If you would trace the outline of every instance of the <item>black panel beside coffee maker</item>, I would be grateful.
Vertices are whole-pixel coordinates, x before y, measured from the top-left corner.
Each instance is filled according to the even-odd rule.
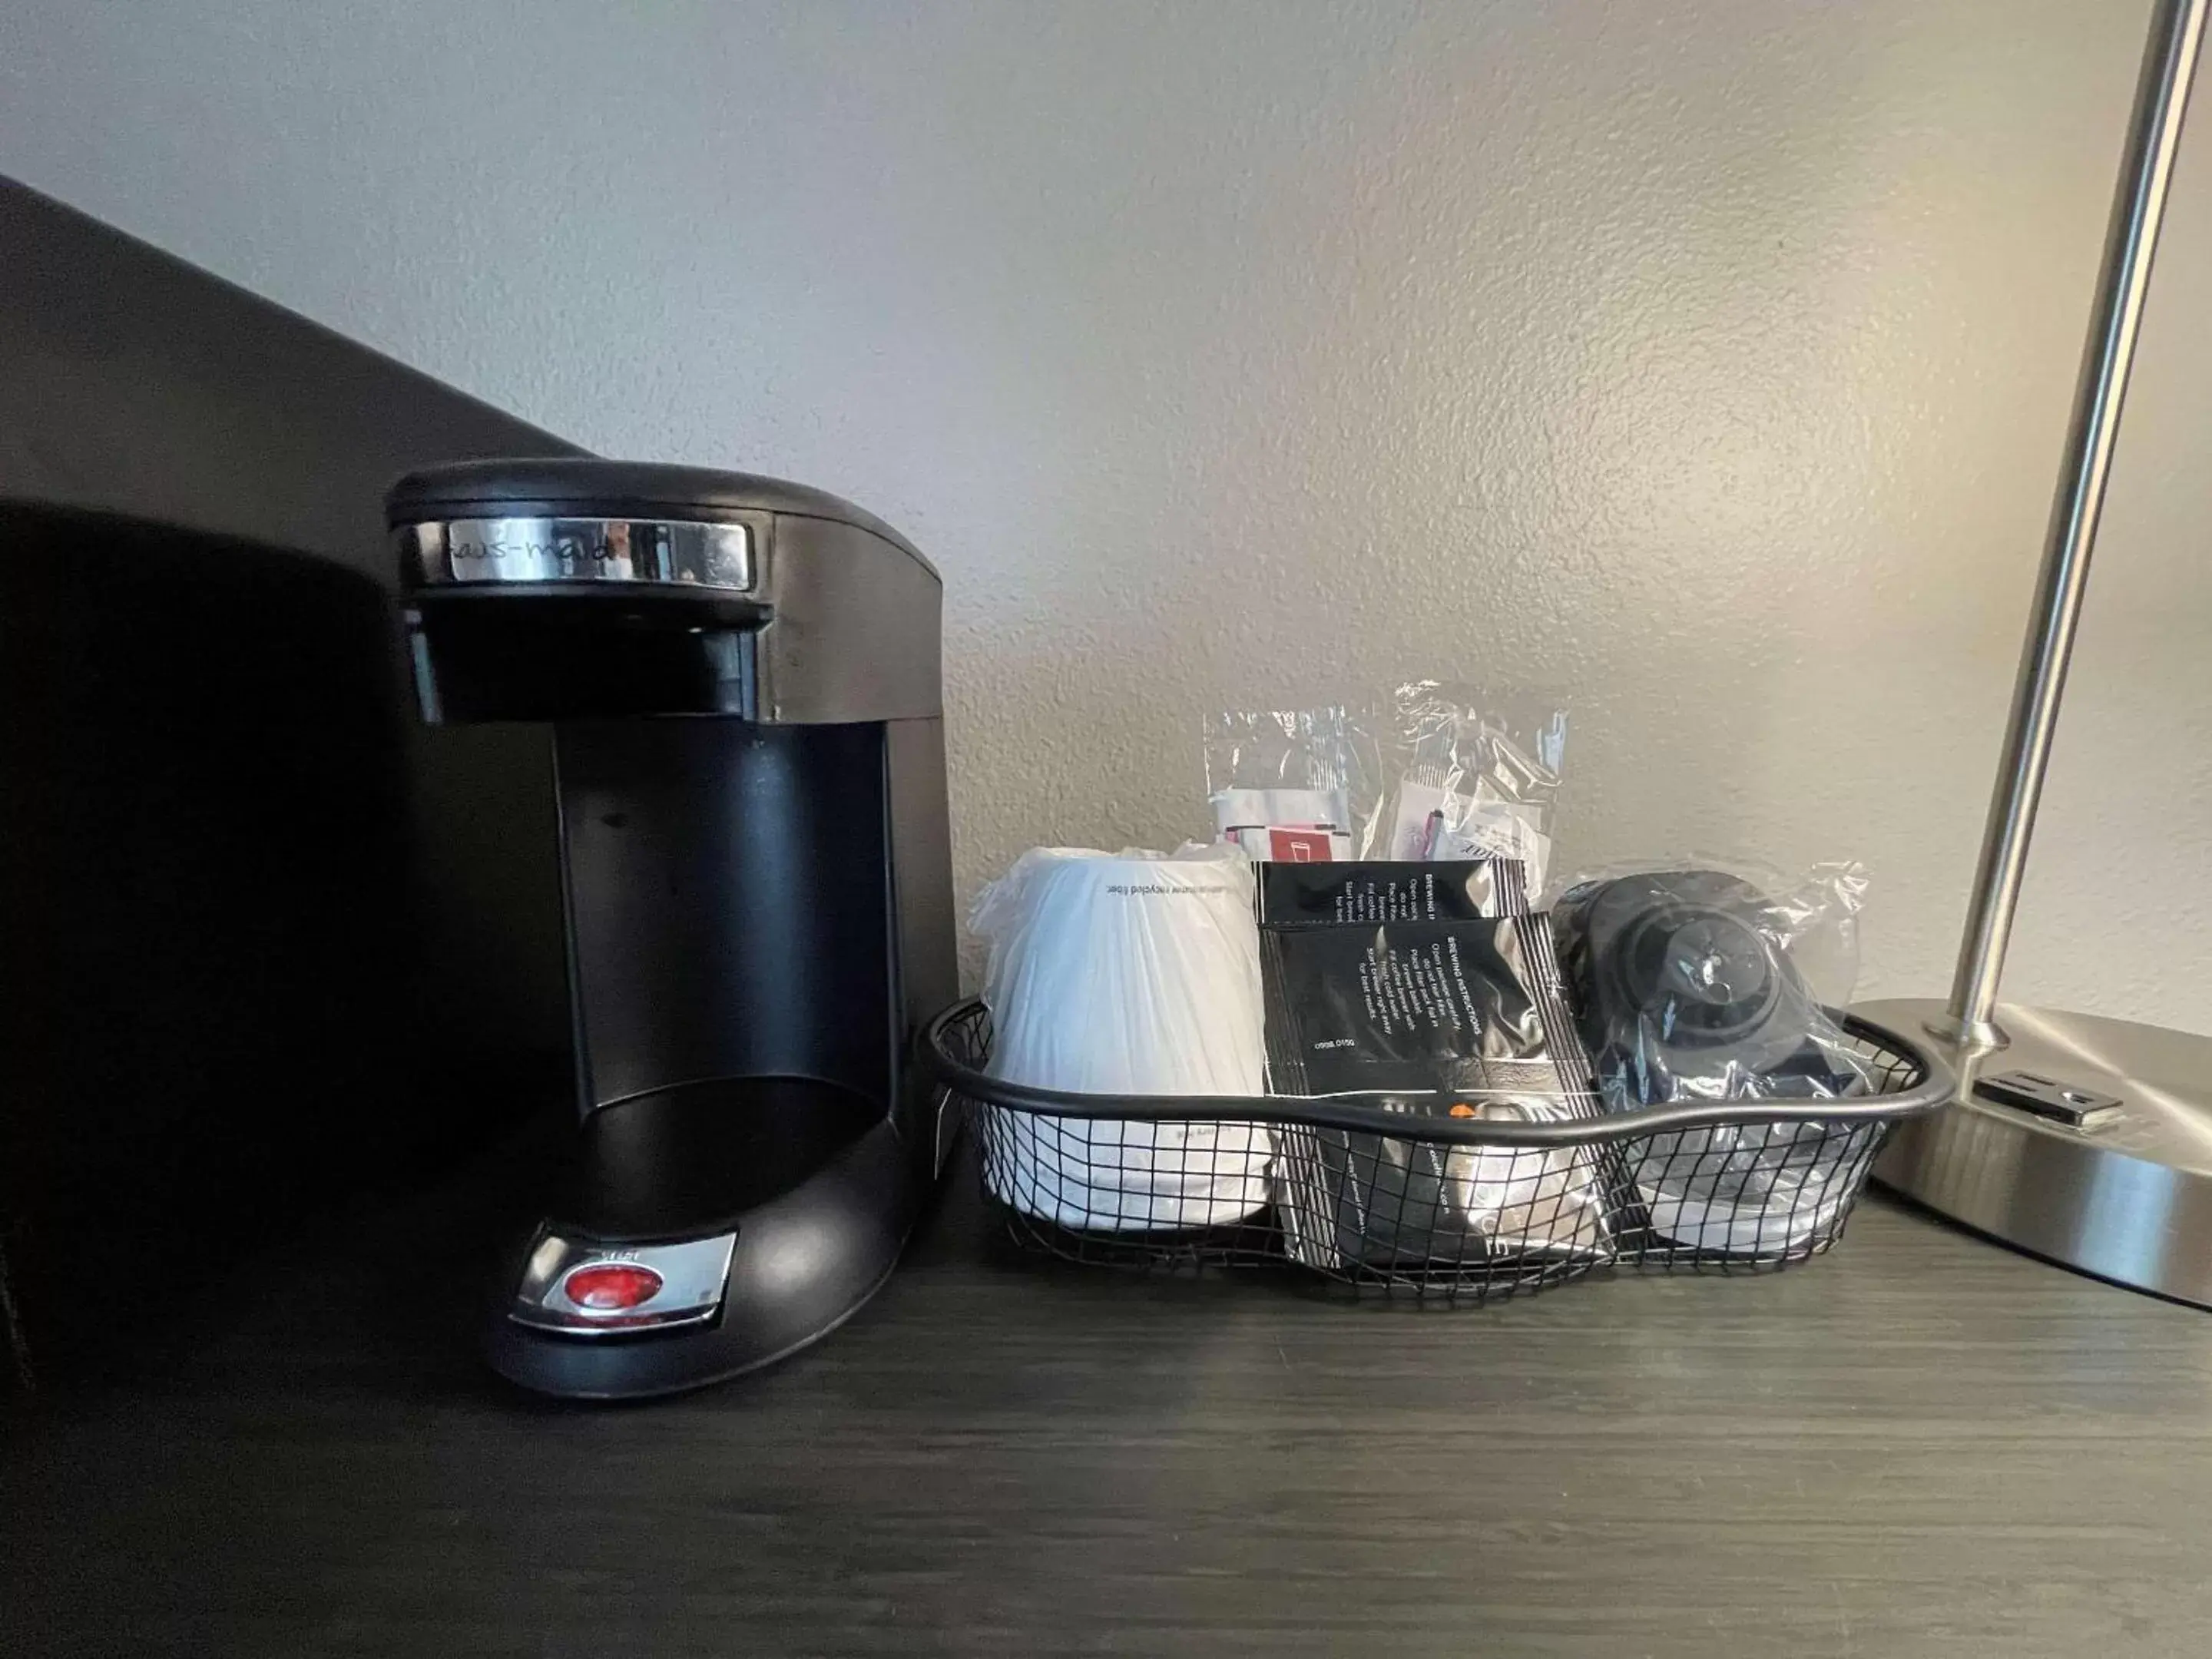
[[[392,493],[418,697],[426,720],[550,721],[557,778],[544,822],[561,848],[579,1120],[566,1177],[500,1273],[484,1338],[491,1364],[518,1383],[559,1395],[621,1398],[663,1393],[754,1369],[817,1338],[857,1310],[891,1269],[945,1153],[950,1127],[908,1059],[915,1030],[957,989],[939,665],[939,579],[921,556],[888,526],[832,496],[776,481],[674,467],[558,459],[462,465],[410,474]]]
[[[25,1382],[49,1390],[143,1364],[205,1319],[205,1304],[178,1294],[179,1263],[204,1285],[287,1231],[384,1182],[425,1183],[469,1159],[559,1080],[562,1031],[557,887],[550,845],[518,845],[518,826],[537,822],[549,765],[542,732],[415,726],[390,618],[392,571],[380,497],[403,469],[478,455],[579,453],[564,441],[18,185],[0,183],[0,538],[10,573],[0,619],[0,1395]],[[491,1076],[540,1080],[501,1094],[479,1086]]]

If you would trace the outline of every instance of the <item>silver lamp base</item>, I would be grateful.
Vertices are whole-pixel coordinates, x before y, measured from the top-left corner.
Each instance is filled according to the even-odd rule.
[[[1960,1223],[2061,1265],[2141,1290],[2212,1308],[2212,1038],[2101,1017],[2003,1006],[1996,1021],[2010,1042],[1994,1049],[1935,1039],[1930,1045],[1959,1080],[1954,1102],[1939,1113],[1900,1126],[1875,1169],[1876,1180]],[[2021,1073],[2085,1095],[2117,1097],[2118,1105],[2094,1127],[2078,1127],[1978,1096],[1978,1084]],[[1941,1000],[1887,1000],[1861,1005],[1855,1012],[1899,1031],[1923,1036],[1947,1012]]]

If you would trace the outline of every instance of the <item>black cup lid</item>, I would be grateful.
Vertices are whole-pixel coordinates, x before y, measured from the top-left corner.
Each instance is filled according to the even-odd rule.
[[[1630,1004],[1646,1015],[1663,1013],[1662,1026],[1671,1042],[1690,1047],[1747,1041],[1770,1019],[1780,994],[1780,975],[1770,948],[1759,933],[1741,917],[1721,909],[1665,907],[1646,914],[1624,934],[1619,948],[1621,973]]]
[[[1626,1022],[1642,1031],[1639,1039],[1692,1066],[1710,1063],[1689,1059],[1690,1052],[1733,1049],[1745,1065],[1755,1069],[1800,1043],[1813,1006],[1790,963],[1760,924],[1769,902],[1751,885],[1721,872],[1661,872],[1605,882],[1563,908],[1576,918],[1601,1021]]]

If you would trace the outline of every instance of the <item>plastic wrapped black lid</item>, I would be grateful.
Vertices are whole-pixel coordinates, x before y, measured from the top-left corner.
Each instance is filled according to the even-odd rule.
[[[1610,1108],[1656,1104],[1683,1097],[1733,1098],[1847,1093],[1858,1075],[1840,1032],[1820,1006],[1790,957],[1778,902],[1738,877],[1716,871],[1662,871],[1581,884],[1561,897],[1552,915],[1586,1045]]]

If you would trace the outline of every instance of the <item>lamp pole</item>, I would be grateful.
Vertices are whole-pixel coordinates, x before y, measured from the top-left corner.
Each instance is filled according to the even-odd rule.
[[[2157,0],[2128,132],[2064,454],[1950,998],[1945,1012],[1927,1023],[1931,1032],[1964,1047],[1996,1048],[2008,1041],[1995,1020],[1998,988],[2081,606],[2160,227],[2163,216],[2191,84],[2212,0]]]

